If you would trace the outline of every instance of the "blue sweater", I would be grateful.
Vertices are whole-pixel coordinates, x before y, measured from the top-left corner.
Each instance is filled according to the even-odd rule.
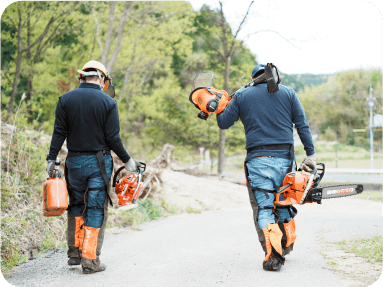
[[[56,159],[56,158],[66,138],[67,140],[67,146],[69,151],[82,152],[95,152],[103,150],[113,150],[116,154],[123,162],[127,162],[130,158],[121,141],[119,133],[120,129],[119,122],[118,110],[116,101],[100,90],[100,86],[92,83],[81,83],[78,88],[62,95],[59,99],[56,110],[55,116],[54,131],[52,137],[50,149],[47,159]]]
[[[312,138],[308,123],[302,106],[294,90],[288,87],[281,85],[279,91],[272,94],[267,93],[267,83],[261,83],[238,92],[224,112],[217,116],[217,120],[218,126],[222,129],[228,129],[240,118],[244,126],[246,138],[246,150],[258,146],[280,144],[293,144],[293,123],[295,127],[302,142],[307,156],[313,155],[315,152]],[[246,162],[255,156],[262,156],[262,155],[279,157],[290,159],[289,151],[285,150],[278,151],[272,150],[255,150],[247,154]]]

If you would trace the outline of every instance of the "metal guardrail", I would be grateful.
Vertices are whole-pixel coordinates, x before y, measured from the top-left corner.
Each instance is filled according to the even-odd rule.
[[[326,168],[326,173],[340,173],[359,174],[383,174],[383,169],[361,169],[343,168]]]

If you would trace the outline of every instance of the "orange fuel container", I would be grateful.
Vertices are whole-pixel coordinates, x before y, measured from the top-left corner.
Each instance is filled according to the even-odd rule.
[[[68,207],[68,194],[66,185],[65,181],[61,179],[60,173],[55,169],[53,174],[43,185],[43,215],[47,217],[58,216],[62,215]]]

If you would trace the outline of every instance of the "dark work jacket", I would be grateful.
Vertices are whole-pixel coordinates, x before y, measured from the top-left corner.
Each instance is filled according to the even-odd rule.
[[[238,92],[224,112],[217,116],[217,120],[218,126],[222,129],[228,129],[240,118],[244,126],[246,138],[246,149],[263,145],[286,144],[293,144],[293,123],[295,127],[302,142],[307,156],[315,154],[312,136],[309,127],[303,108],[294,90],[288,87],[281,85],[279,91],[272,94],[267,93],[267,83],[261,83]],[[290,159],[289,150],[282,150],[278,151],[272,150],[254,150],[247,154],[246,162],[255,156],[272,156]]]
[[[103,92],[99,85],[91,83],[81,83],[79,88],[66,93],[60,97],[56,108],[54,130],[49,153],[47,159],[56,159],[56,158],[66,138],[68,151],[81,152],[95,152],[103,150],[113,150],[116,154],[123,162],[127,162],[131,158],[123,146],[119,134],[120,128],[117,104],[115,100]]]

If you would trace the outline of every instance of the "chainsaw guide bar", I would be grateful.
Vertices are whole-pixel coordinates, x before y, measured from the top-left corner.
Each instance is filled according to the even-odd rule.
[[[319,202],[323,199],[329,199],[343,197],[350,196],[362,193],[363,189],[363,185],[354,183],[350,184],[344,184],[325,186],[322,187],[320,186],[310,189],[305,201],[309,201],[316,202],[321,203]]]

